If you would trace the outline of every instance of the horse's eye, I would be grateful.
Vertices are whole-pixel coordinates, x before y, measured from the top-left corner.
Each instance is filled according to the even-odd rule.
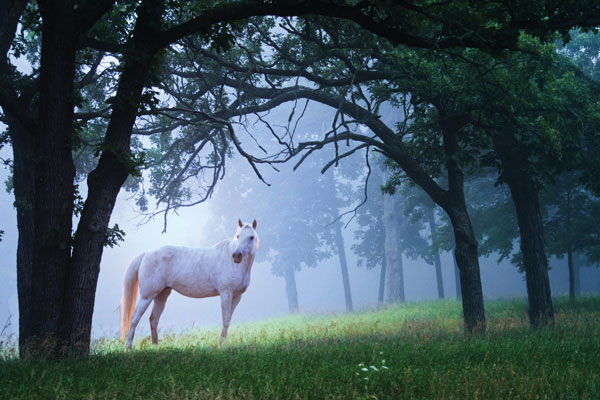
[[[254,240],[254,236],[250,236],[250,240]]]

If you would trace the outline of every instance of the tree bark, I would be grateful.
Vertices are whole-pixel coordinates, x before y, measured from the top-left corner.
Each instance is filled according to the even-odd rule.
[[[455,241],[455,257],[460,273],[460,281],[465,329],[467,333],[483,333],[486,329],[484,308],[478,256],[478,245],[467,209],[464,193],[464,175],[459,160],[459,153],[458,132],[461,125],[461,121],[443,116],[440,122],[442,130],[446,164],[448,176],[448,198],[441,205],[448,215],[452,224]]]
[[[449,216],[452,222],[455,239],[455,250],[454,254],[459,270],[460,283],[465,329],[467,333],[481,333],[485,332],[485,314],[483,304],[483,298],[478,257],[478,246],[465,206],[462,210],[453,208]]]
[[[10,113],[6,113],[13,152],[13,181],[15,200],[14,204],[17,212],[18,241],[17,250],[17,287],[19,310],[19,348],[21,357],[27,356],[27,342],[32,336],[32,316],[35,305],[32,296],[32,258],[35,226],[34,222],[35,178],[31,166],[35,164],[33,159],[34,151],[34,134],[27,129],[17,120],[11,117]]]
[[[548,274],[548,263],[544,246],[543,227],[540,209],[538,192],[535,183],[527,172],[527,158],[520,149],[518,141],[511,132],[500,132],[493,137],[494,146],[499,156],[503,170],[502,175],[509,187],[516,211],[520,234],[520,245],[523,258],[523,266],[525,270],[528,296],[530,326],[535,327],[554,324],[554,313]]]
[[[439,251],[436,246],[433,251],[434,257],[434,262],[436,274],[436,278],[438,294],[438,299],[443,299],[445,298],[443,282],[441,265],[441,261]],[[434,210],[435,209],[431,208],[428,213],[429,224],[432,237],[432,246],[437,233]]]
[[[385,261],[387,272],[387,284],[388,302],[393,303],[403,303],[405,300],[402,252],[399,229],[400,219],[398,212],[399,207],[398,202],[398,196],[384,195],[384,202],[383,221],[385,229]]]
[[[454,269],[455,283],[456,296],[458,300],[462,299],[461,291],[462,293],[462,291],[460,283],[460,273],[456,260],[455,253],[454,253],[452,258],[453,258]]]
[[[295,275],[295,271],[293,267],[290,266],[285,269],[284,277],[286,285],[286,295],[287,293],[289,311],[291,314],[295,314],[299,312],[299,308],[297,288],[296,284]]]
[[[351,289],[349,281],[349,275],[344,244],[341,227],[341,221],[334,224],[337,251],[340,263],[342,278],[345,300],[346,312],[352,312],[353,310],[352,297],[351,293]]]
[[[56,355],[61,347],[59,335],[61,319],[61,311],[65,285],[70,268],[71,243],[75,169],[71,154],[72,145],[74,103],[73,99],[76,40],[73,28],[73,16],[70,4],[58,3],[50,5],[40,1],[39,5],[43,20],[42,35],[38,129],[34,141],[35,156],[34,173],[35,177],[34,234],[32,257],[32,282],[31,301],[36,305],[32,312],[32,325],[31,336],[22,339],[25,346],[24,353],[41,351]]]

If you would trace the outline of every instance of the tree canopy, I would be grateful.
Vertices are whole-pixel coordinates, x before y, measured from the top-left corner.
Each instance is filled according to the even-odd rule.
[[[463,171],[489,162],[512,187],[529,179],[536,185],[546,184],[546,177],[561,169],[586,169],[597,164],[594,122],[597,118],[596,89],[545,45],[557,33],[567,40],[572,27],[591,32],[599,25],[597,1],[497,1],[401,2],[375,1],[190,2],[90,0],[64,3],[41,1],[4,1],[0,7],[0,105],[7,130],[1,138],[13,147],[14,192],[18,214],[19,244],[17,261],[20,316],[20,347],[24,355],[50,344],[51,353],[87,352],[96,284],[103,247],[119,230],[108,225],[118,191],[124,186],[132,190],[145,183],[141,170],[151,168],[150,186],[137,199],[141,208],[148,207],[148,193],[167,211],[208,198],[224,169],[224,161],[231,148],[243,155],[260,177],[260,164],[277,164],[299,155],[300,160],[331,143],[335,152],[328,166],[361,149],[376,148],[395,161],[450,215],[457,238],[468,237],[463,248],[456,247],[459,264],[475,273],[476,242],[464,214]],[[249,153],[235,128],[234,118],[263,113],[282,103],[301,99],[319,102],[336,110],[330,129],[323,137],[298,143],[289,133],[265,124],[263,129],[282,147],[274,154]],[[380,121],[379,112],[384,102],[404,111],[404,122],[391,126]],[[513,156],[521,168],[506,168],[512,154],[496,157],[498,150],[517,144],[520,150]],[[16,67],[14,60],[24,56],[31,67],[30,73]],[[87,199],[79,197],[76,184],[86,179]],[[590,173],[581,177],[592,190],[598,189]],[[447,170],[448,188],[435,182]],[[208,179],[199,186],[193,178],[203,175]],[[356,146],[342,149],[342,141]],[[74,227],[73,215],[80,216]],[[478,272],[468,280],[478,280]]]

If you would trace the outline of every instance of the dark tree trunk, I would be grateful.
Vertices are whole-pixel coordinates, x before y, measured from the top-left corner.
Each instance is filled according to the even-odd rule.
[[[445,298],[443,282],[440,255],[439,250],[436,246],[433,251],[434,257],[434,262],[436,274],[436,278],[438,294],[439,299],[443,299]],[[435,238],[437,233],[434,210],[435,209],[431,208],[428,213],[429,224],[432,237],[432,242],[436,239]],[[432,243],[432,247],[435,244]]]
[[[380,274],[380,278],[378,296],[378,305],[381,306],[384,304],[385,281],[386,273],[386,258],[384,255],[382,262]]]
[[[19,347],[22,358],[28,354],[25,350],[27,341],[32,337],[32,315],[34,307],[32,295],[32,258],[34,234],[34,218],[35,182],[32,165],[34,165],[33,156],[34,152],[33,133],[29,131],[16,120],[6,113],[8,121],[14,160],[13,169],[13,180],[15,200],[15,206],[17,213],[18,242],[17,249],[17,285],[19,309]]]
[[[458,137],[459,124],[454,119],[440,120],[443,135],[446,164],[448,176],[448,194],[447,201],[443,202],[442,207],[448,215],[452,224],[455,241],[455,257],[460,273],[460,282],[465,329],[467,333],[482,333],[486,331],[482,289],[478,256],[478,245],[467,209],[464,193],[464,176],[458,157],[459,150]]]
[[[569,277],[569,299],[571,303],[575,303],[575,276],[574,267],[573,254],[572,250],[569,249],[567,253],[567,258]]]
[[[462,293],[462,291],[460,283],[460,272],[456,261],[455,252],[452,257],[454,266],[455,285],[456,295],[457,299],[462,299],[461,291]]]
[[[501,160],[503,171],[503,176],[509,187],[516,211],[520,233],[520,245],[523,258],[523,266],[525,270],[529,305],[529,317],[531,326],[535,327],[554,324],[554,314],[548,274],[548,263],[544,246],[543,227],[538,194],[535,183],[527,173],[527,157],[521,153],[517,139],[509,132],[503,132],[494,136],[494,146]]]
[[[66,9],[61,9],[59,3],[52,6],[38,1],[43,19],[41,57],[39,111],[39,124],[34,143],[36,157],[34,166],[35,184],[34,221],[35,220],[32,257],[32,282],[31,301],[35,306],[31,314],[32,328],[29,337],[20,339],[25,346],[24,353],[41,351],[56,355],[61,347],[60,338],[61,311],[66,280],[70,270],[71,243],[75,169],[71,154],[73,133],[75,42],[71,9],[68,4],[61,4]]]
[[[130,151],[131,132],[141,100],[142,92],[148,81],[151,67],[157,62],[155,56],[158,49],[153,47],[152,37],[160,26],[164,5],[162,1],[151,1],[145,0],[138,10],[138,18],[121,77],[113,105],[113,110],[104,141],[104,150],[96,168],[88,177],[88,194],[76,232],[72,260],[73,266],[71,276],[67,283],[65,301],[63,305],[63,336],[71,352],[85,355],[89,350],[95,294],[103,248],[111,215],[120,189],[129,174],[135,170]]]
[[[335,233],[336,241],[336,245],[341,269],[343,285],[345,300],[346,312],[352,312],[353,308],[351,290],[349,279],[348,265],[347,264],[344,243],[341,227],[341,222],[339,222],[334,224]]]
[[[455,239],[455,249],[454,256],[458,265],[460,280],[461,296],[463,307],[463,312],[466,332],[471,333],[481,333],[485,332],[485,314],[483,304],[483,298],[478,257],[478,247],[467,212],[465,207],[462,211],[458,210],[453,210],[449,216],[452,222]]]
[[[298,295],[295,277],[295,271],[293,267],[290,266],[285,269],[284,277],[286,285],[286,295],[287,293],[289,312],[292,314],[298,313],[299,311]]]

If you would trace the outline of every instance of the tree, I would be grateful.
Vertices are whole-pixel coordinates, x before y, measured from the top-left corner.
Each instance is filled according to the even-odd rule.
[[[132,128],[139,110],[154,96],[144,89],[152,86],[156,66],[162,55],[161,50],[185,36],[199,32],[219,43],[228,33],[221,24],[249,16],[283,12],[286,16],[306,13],[303,2],[282,5],[250,4],[223,4],[209,9],[192,4],[179,10],[180,4],[169,4],[179,11],[166,14],[166,3],[158,0],[143,0],[134,12],[129,2],[115,6],[115,0],[84,1],[80,4],[38,2],[38,7],[26,1],[5,2],[0,9],[2,52],[0,101],[9,129],[14,158],[15,194],[20,203],[19,218],[18,282],[20,310],[20,353],[88,353],[94,297],[101,255],[116,196],[128,175],[135,174],[142,162],[131,157],[130,148]],[[76,96],[67,95],[75,92],[78,50],[81,45],[120,55],[120,73],[110,105],[110,117],[100,145],[97,165],[87,178],[88,195],[80,210],[80,218],[73,241],[71,237],[75,195],[74,187],[75,169],[71,152],[76,141],[75,116]],[[31,78],[23,77],[8,61],[12,45],[20,52],[16,38],[17,25],[22,20],[26,31],[40,40],[39,62]],[[310,10],[327,14],[332,10],[329,4],[315,2]],[[113,28],[107,44],[97,39],[99,33]],[[36,46],[32,46],[30,58],[37,59]],[[353,9],[341,5],[338,13]],[[188,18],[181,24],[173,18]],[[96,77],[97,63],[90,77]]]
[[[337,110],[331,129],[323,139],[297,143],[285,131],[279,136],[273,131],[276,141],[283,146],[282,158],[275,160],[270,156],[264,160],[250,155],[249,160],[255,163],[279,163],[306,151],[300,161],[329,143],[335,147],[334,158],[325,169],[335,164],[340,159],[366,147],[373,146],[400,165],[407,174],[421,185],[451,216],[456,231],[458,264],[464,272],[463,297],[465,308],[465,325],[468,331],[484,329],[483,304],[475,241],[466,210],[462,188],[463,175],[457,157],[459,150],[457,136],[464,125],[462,114],[442,104],[437,104],[441,117],[434,113],[429,102],[410,104],[408,97],[401,94],[411,90],[415,76],[431,75],[431,70],[424,71],[423,65],[412,65],[410,56],[403,60],[401,52],[390,49],[391,53],[400,55],[400,69],[390,70],[387,63],[380,60],[381,71],[373,67],[364,71],[353,66],[353,61],[363,65],[370,61],[357,51],[352,61],[329,52],[330,48],[369,50],[375,48],[386,48],[386,44],[370,36],[343,35],[351,26],[317,20],[299,20],[300,25],[296,27],[296,22],[288,21],[284,27],[291,33],[286,36],[272,37],[269,31],[275,22],[265,20],[247,25],[247,41],[239,46],[246,51],[241,60],[238,53],[219,55],[199,48],[193,58],[197,60],[208,58],[229,71],[221,82],[237,92],[237,110],[230,108],[232,115],[266,111],[288,101],[303,98],[321,103]],[[381,103],[392,97],[395,103],[409,107],[414,115],[411,120],[423,123],[399,124],[399,134],[378,119],[377,112]],[[411,147],[401,142],[403,138],[425,138],[418,132],[419,127],[429,132],[427,137],[443,136],[445,143],[431,142],[435,149],[422,163],[418,161]],[[443,155],[449,172],[449,190],[442,188],[434,181],[426,167],[434,154]],[[258,40],[273,48],[282,65],[275,67],[259,56],[254,57],[250,51]],[[365,96],[358,85],[350,100],[344,99],[345,85],[359,84],[370,80],[377,81],[369,90],[377,96],[370,100]],[[290,77],[300,76],[319,85],[319,90],[301,86],[281,86]],[[360,144],[344,153],[340,153],[338,143],[352,141]],[[375,136],[358,134],[352,130],[359,125],[365,125]],[[261,87],[259,77],[253,78],[255,74],[268,75],[268,87]],[[373,63],[386,55],[382,53],[371,59]],[[428,129],[433,124],[439,124],[436,133]],[[421,93],[413,90],[412,99],[417,98]],[[240,105],[242,100],[250,98],[248,104]],[[337,77],[338,72],[351,76]],[[310,55],[299,59],[298,54]],[[364,101],[364,107],[357,103]],[[220,120],[227,127],[227,121]],[[196,71],[199,78],[203,75]]]
[[[543,36],[555,30],[565,31],[573,26],[592,27],[597,25],[595,3],[566,3],[553,7],[515,7],[494,3],[477,6],[460,0],[437,6],[392,5],[378,2],[349,5],[342,2],[296,1],[277,3],[247,2],[207,6],[203,3],[186,3],[142,0],[139,4],[109,0],[74,3],[52,3],[39,0],[36,5],[25,1],[4,2],[0,10],[2,48],[0,104],[9,127],[14,159],[15,193],[20,201],[18,266],[20,307],[20,350],[22,354],[37,353],[47,344],[51,353],[70,352],[87,353],[95,289],[100,259],[116,195],[129,175],[138,174],[144,160],[132,157],[130,145],[133,126],[139,111],[149,112],[155,102],[151,87],[156,87],[157,67],[165,48],[191,34],[201,33],[217,47],[226,45],[231,36],[226,24],[251,16],[316,14],[333,17],[344,17],[394,43],[426,48],[475,47],[493,51],[515,46],[519,28],[529,29]],[[117,56],[121,62],[109,105],[94,115],[109,119],[99,144],[97,164],[87,177],[88,193],[86,201],[76,207],[73,202],[77,198],[74,186],[76,173],[72,152],[77,140],[78,123],[94,117],[76,113],[78,84],[100,74],[97,61],[79,64],[79,57],[91,49]],[[8,61],[10,51],[20,51],[15,28],[22,21],[26,40],[31,32],[39,44],[39,63],[30,77],[23,77]],[[81,214],[73,239],[72,220],[75,209]],[[26,50],[33,59],[38,57],[36,44]],[[428,26],[420,36],[414,34],[420,26]],[[107,32],[108,41],[99,40]],[[91,64],[91,74],[84,73]]]

